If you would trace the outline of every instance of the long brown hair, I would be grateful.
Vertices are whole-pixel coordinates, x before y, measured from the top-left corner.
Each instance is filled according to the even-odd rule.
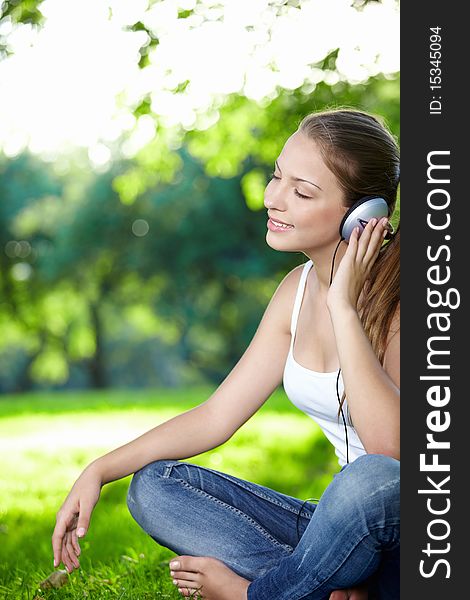
[[[395,211],[400,173],[398,143],[381,118],[358,110],[347,108],[338,108],[309,114],[303,118],[299,126],[299,130],[317,143],[325,163],[335,176],[344,193],[344,206],[349,207],[362,197],[370,195],[376,195],[384,198],[389,206],[389,216]],[[390,240],[385,242],[371,270],[368,281],[364,287],[362,301],[357,308],[365,332],[382,366],[392,322],[399,306],[400,296],[400,235],[398,223]],[[345,400],[344,392],[338,415]]]

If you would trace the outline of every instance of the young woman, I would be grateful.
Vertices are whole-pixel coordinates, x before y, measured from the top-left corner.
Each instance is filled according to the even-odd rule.
[[[277,251],[301,252],[309,259],[289,272],[276,289],[250,345],[232,371],[206,402],[152,429],[135,440],[93,461],[78,478],[58,513],[53,542],[55,565],[62,561],[70,572],[79,566],[79,538],[85,534],[102,485],[134,473],[127,499],[131,515],[154,540],[180,555],[170,561],[170,575],[183,596],[203,597],[208,600],[295,600],[376,598],[397,599],[399,594],[399,233],[390,233],[387,218],[369,220],[346,241],[339,234],[339,226],[347,210],[361,198],[372,195],[385,199],[390,217],[395,207],[399,176],[399,154],[394,138],[379,120],[361,111],[338,109],[307,115],[285,144],[264,195],[268,218],[267,244]],[[221,472],[180,461],[224,444],[262,405],[282,382],[291,401],[318,422],[336,450],[340,466],[318,503],[307,502]]]

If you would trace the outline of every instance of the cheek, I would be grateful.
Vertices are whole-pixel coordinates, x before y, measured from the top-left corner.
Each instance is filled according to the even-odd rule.
[[[336,210],[327,210],[309,211],[300,216],[297,222],[299,231],[307,236],[312,236],[318,241],[331,241],[331,239],[339,235],[339,226],[341,219]]]
[[[326,230],[332,227],[337,221],[336,214],[330,210],[320,209],[318,210],[309,210],[300,215],[300,222],[306,227],[318,230]]]

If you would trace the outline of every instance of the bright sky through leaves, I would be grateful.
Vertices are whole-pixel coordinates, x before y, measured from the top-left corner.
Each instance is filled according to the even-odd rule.
[[[14,28],[4,22],[3,29],[13,54],[0,63],[0,146],[7,156],[15,156],[25,148],[50,158],[77,147],[86,147],[94,165],[105,165],[111,157],[109,147],[125,131],[136,130],[122,148],[124,155],[131,156],[155,135],[153,118],[145,114],[137,123],[130,111],[148,94],[159,123],[166,127],[207,128],[218,119],[217,108],[227,93],[241,93],[258,101],[270,101],[276,86],[293,89],[308,81],[314,84],[323,79],[331,85],[341,78],[358,83],[378,73],[392,74],[399,70],[399,12],[397,1],[371,2],[358,11],[349,0],[300,0],[300,8],[285,6],[281,15],[277,9],[286,2],[267,0],[204,0],[196,5],[196,0],[163,0],[148,7],[147,0],[45,0],[40,7],[45,17],[45,24],[38,32],[24,25]],[[145,31],[132,32],[124,29],[140,20],[159,38],[159,43],[149,54],[150,64],[141,70],[138,66],[139,49],[148,37]],[[336,72],[323,72],[311,66],[336,48],[340,48]],[[194,9],[196,13],[186,18],[177,19],[178,11]],[[189,83],[183,93],[175,94],[172,90],[188,79]]]

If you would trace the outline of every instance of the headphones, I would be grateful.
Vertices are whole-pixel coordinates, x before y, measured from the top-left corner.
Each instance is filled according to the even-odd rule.
[[[339,233],[342,240],[348,241],[355,227],[360,226],[360,235],[368,223],[374,217],[378,219],[389,216],[389,208],[386,202],[382,197],[371,195],[360,199],[351,206],[344,216],[339,227]],[[389,239],[393,233],[393,229],[386,234],[385,239]]]
[[[354,203],[345,214],[339,226],[339,233],[341,238],[335,250],[332,261],[332,265],[329,284],[331,284],[333,278],[334,262],[337,250],[342,241],[349,241],[351,234],[356,226],[360,227],[359,235],[361,235],[369,220],[376,218],[378,219],[389,216],[389,208],[386,202],[382,197],[372,195],[363,197]],[[349,450],[347,426],[340,400],[338,386],[341,369],[339,369],[336,381],[336,391],[341,414],[344,426],[346,447],[346,462],[349,463]],[[387,233],[384,239],[390,239],[394,232],[390,225],[390,229]]]

